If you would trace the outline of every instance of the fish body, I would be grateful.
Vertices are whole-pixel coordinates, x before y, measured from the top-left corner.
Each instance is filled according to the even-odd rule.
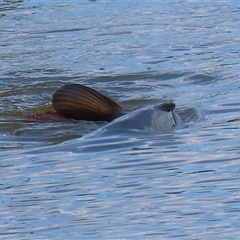
[[[161,109],[167,108],[167,105],[172,105],[172,103],[166,103],[152,107],[148,107],[139,109],[120,117],[116,119],[104,126],[91,133],[84,136],[84,138],[88,138],[94,136],[103,136],[117,134],[131,133],[150,132],[161,132],[163,133],[172,131],[176,127],[180,124],[180,119],[178,115],[172,110],[167,111]]]

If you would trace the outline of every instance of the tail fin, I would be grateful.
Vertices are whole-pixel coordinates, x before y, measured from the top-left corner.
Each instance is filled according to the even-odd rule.
[[[53,106],[58,113],[64,116],[72,118],[78,120],[105,121],[111,121],[116,118],[124,114],[123,108],[111,99],[107,97],[93,89],[79,84],[68,84],[59,88],[53,95],[52,102]]]
[[[164,103],[159,106],[160,110],[168,112],[173,111],[175,107],[175,103],[171,103],[173,102],[169,103]]]

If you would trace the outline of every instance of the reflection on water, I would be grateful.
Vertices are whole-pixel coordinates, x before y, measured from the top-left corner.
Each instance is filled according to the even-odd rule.
[[[72,2],[56,1],[0,1],[0,82],[0,157],[1,177],[0,238],[5,239],[182,239],[236,239],[239,234],[239,158],[240,154],[239,139],[239,33],[236,28],[239,24],[239,7],[233,2],[192,2],[188,1],[160,2],[143,1],[139,2],[99,1]],[[116,100],[128,111],[171,101],[176,102],[176,113],[181,117],[181,125],[173,131],[165,133],[157,132],[112,132],[107,136],[97,136],[92,133],[107,124],[82,121],[76,123],[66,122],[31,123],[24,121],[28,115],[52,110],[51,97],[55,90],[66,83],[80,83],[91,87]]]
[[[55,234],[64,237],[71,237],[84,236],[84,238],[98,238],[98,236],[113,238],[122,234],[128,238],[136,235],[142,238],[154,238],[152,235],[174,238],[180,235],[187,238],[198,237],[204,238],[216,233],[220,226],[223,237],[229,237],[228,230],[233,229],[228,220],[238,221],[238,180],[238,165],[239,147],[236,142],[236,126],[232,125],[219,134],[212,134],[210,139],[207,129],[200,131],[198,136],[194,133],[180,130],[173,134],[153,136],[130,139],[125,143],[119,138],[118,146],[113,144],[105,147],[105,152],[97,146],[102,144],[92,141],[92,146],[87,141],[85,145],[85,152],[81,152],[81,143],[78,149],[73,143],[66,146],[64,151],[58,151],[58,156],[52,152],[40,153],[42,152],[6,157],[2,164],[3,169],[11,172],[14,176],[5,175],[3,183],[5,195],[2,201],[6,208],[1,214],[3,218],[11,216],[8,221],[14,224],[14,228],[5,226],[7,233],[14,232],[13,236],[28,236],[29,232],[37,236],[51,236]],[[205,226],[205,231],[199,228],[199,224]],[[212,139],[217,139],[217,143]]]

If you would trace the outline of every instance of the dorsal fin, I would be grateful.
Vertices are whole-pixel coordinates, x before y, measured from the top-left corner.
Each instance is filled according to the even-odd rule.
[[[124,110],[121,106],[111,99],[91,88],[84,86],[80,84],[68,84],[59,88],[53,95],[52,102],[53,106],[58,113],[64,116],[79,120],[104,121],[111,121],[116,118],[124,114]]]

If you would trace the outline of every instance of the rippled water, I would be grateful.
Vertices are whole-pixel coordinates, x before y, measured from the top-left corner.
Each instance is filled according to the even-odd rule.
[[[1,175],[0,238],[5,239],[213,239],[238,239],[240,232],[240,191],[239,98],[240,6],[237,2],[147,1],[0,1],[0,83],[0,159]],[[169,133],[118,133],[107,136],[92,136],[92,132],[107,123],[83,122],[32,123],[24,121],[28,115],[52,110],[51,97],[54,91],[65,83],[81,83],[96,89],[117,101],[128,111],[171,100],[176,103],[176,110],[182,121],[181,126]]]

